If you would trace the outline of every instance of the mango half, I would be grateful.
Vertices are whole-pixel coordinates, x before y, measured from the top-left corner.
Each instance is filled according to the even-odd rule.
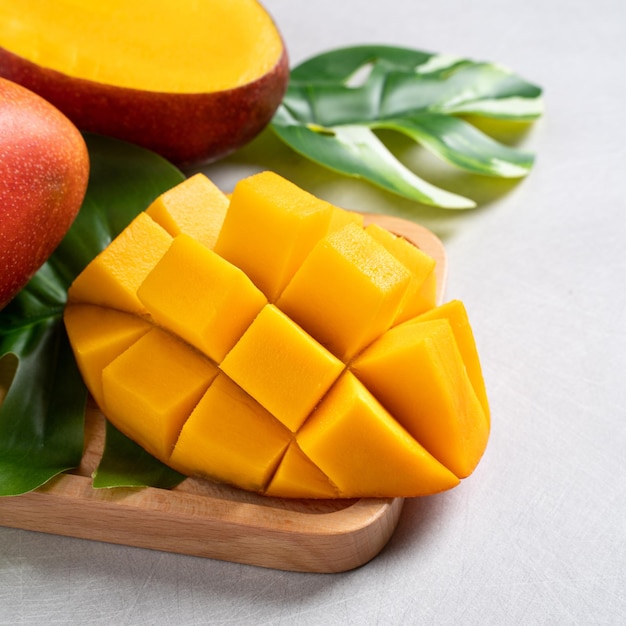
[[[282,100],[289,76],[287,52],[278,29],[263,6],[255,0],[131,0],[57,0],[49,3],[38,0],[0,0],[0,75],[21,84],[56,106],[81,130],[111,136],[149,148],[177,164],[188,165],[218,159],[247,143],[267,125]]]
[[[363,217],[320,200],[273,172],[262,172],[238,182],[229,201],[204,174],[197,174],[160,196],[84,269],[70,288],[64,321],[82,375],[99,408],[115,426],[163,462],[185,474],[199,476],[271,496],[297,498],[411,497],[436,493],[454,487],[477,466],[487,443],[491,419],[478,353],[465,308],[457,299],[438,306],[435,300],[435,261],[405,240],[377,226],[364,226]]]

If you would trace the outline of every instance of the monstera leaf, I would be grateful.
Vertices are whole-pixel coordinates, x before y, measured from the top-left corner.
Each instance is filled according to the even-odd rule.
[[[360,46],[334,50],[310,59],[293,69],[286,95],[271,124],[276,134],[297,152],[320,164],[343,174],[363,178],[387,190],[425,204],[446,208],[462,209],[475,207],[474,201],[433,186],[403,165],[386,147],[375,131],[388,130],[400,132],[452,165],[472,173],[507,178],[523,177],[529,172],[534,160],[533,155],[497,142],[461,117],[465,114],[514,121],[532,121],[542,114],[541,89],[525,81],[502,66],[391,46]]]
[[[140,212],[158,195],[183,180],[183,175],[163,159],[143,149],[111,139],[86,135],[91,164],[90,182],[82,208],[72,227],[54,254],[13,301],[0,312],[0,495],[17,495],[35,489],[61,472],[79,465],[83,448],[83,425],[87,392],[77,367],[65,332],[62,318],[68,286],[89,262]],[[142,476],[130,484],[146,482],[145,473],[152,473],[148,481],[171,484],[172,479],[155,460],[142,458],[134,463],[133,470]],[[124,445],[113,435],[107,442],[108,453],[101,485],[128,484],[128,478],[122,478],[112,469],[110,459],[121,454]]]

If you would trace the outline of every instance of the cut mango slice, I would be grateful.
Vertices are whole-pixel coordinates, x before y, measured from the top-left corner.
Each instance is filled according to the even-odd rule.
[[[459,481],[455,475],[432,456],[398,424],[363,385],[350,372],[346,372],[297,435],[297,442],[302,450],[337,486],[343,497],[368,496],[385,496],[391,491],[398,496],[409,497],[431,494],[455,486]]]
[[[414,317],[420,313],[430,309],[436,305],[436,286],[435,261],[426,254],[406,240],[391,233],[376,224],[369,224],[365,229],[374,239],[378,241],[399,261],[411,272],[411,278],[404,298],[393,324],[400,323]]]
[[[233,191],[229,209],[215,247],[216,252],[243,270],[264,293],[271,302],[275,301],[311,249],[327,232],[333,212],[333,206],[311,195],[285,179],[272,172],[262,172],[237,183]]]
[[[225,375],[220,372],[185,423],[169,462],[182,473],[204,476],[222,482],[238,485],[249,490],[260,491],[265,488],[291,440],[291,435],[269,412]]]
[[[136,294],[138,288],[169,247],[173,238],[145,213],[140,213],[120,235],[92,261],[74,281],[68,291],[68,299],[73,302],[83,302],[120,310],[140,315],[148,313]]]
[[[319,242],[304,261],[277,302],[277,306],[342,360],[347,361],[390,327],[396,317],[411,279],[410,271],[363,229],[352,223],[330,234]]]
[[[385,407],[431,454],[460,478],[469,476],[484,453],[489,431],[487,418],[475,393],[449,322],[445,319],[399,325],[386,333],[363,352],[351,365],[351,369]]]
[[[485,449],[489,432],[489,408],[477,350],[465,308],[459,300],[435,307],[434,261],[402,239],[379,228],[365,227],[359,216],[317,199],[275,174],[264,172],[238,183],[224,217],[223,202],[205,203],[207,186],[203,178],[192,178],[163,195],[142,213],[78,277],[70,289],[64,320],[84,380],[106,416],[116,427],[162,461],[183,472],[281,498],[413,497],[436,493],[453,487],[474,470]],[[193,217],[197,201],[200,213],[214,210],[221,228],[213,250],[201,234],[207,217]]]
[[[339,497],[339,491],[322,471],[304,454],[296,443],[292,441],[266,490],[267,495],[285,498],[322,498],[331,499]]]
[[[486,388],[479,356],[473,332],[465,306],[460,300],[452,300],[421,314],[415,318],[414,322],[420,322],[439,319],[445,319],[449,321],[466,368],[476,394],[481,403],[484,413],[490,421],[490,411]]]
[[[164,327],[193,345],[216,362],[220,362],[241,336],[267,302],[263,294],[242,271],[188,235],[182,234],[174,239],[171,245],[137,290],[137,296],[156,323]]]
[[[217,373],[217,367],[183,342],[158,328],[153,328],[102,370],[103,403],[101,407],[108,419],[122,432],[142,445],[149,452],[160,459],[168,459],[183,425]]]
[[[318,343],[275,306],[269,304],[260,313],[221,364],[221,369],[256,399],[290,430],[295,432],[302,424],[344,369],[344,364]]]
[[[75,357],[82,376],[97,404],[103,407],[102,372],[105,367],[153,327],[150,323],[139,317],[111,309],[89,304],[75,304],[66,308],[64,318],[70,341],[74,348]]]
[[[157,197],[145,212],[158,223],[173,237],[183,233],[189,235],[208,248],[213,249],[218,236],[229,205],[229,199],[218,187],[203,174],[198,173]]]

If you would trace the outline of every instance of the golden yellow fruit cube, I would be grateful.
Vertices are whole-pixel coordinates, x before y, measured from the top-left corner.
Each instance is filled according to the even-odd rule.
[[[460,478],[468,476],[473,470],[483,454],[489,434],[488,421],[471,383],[449,322],[446,318],[418,323],[412,322],[394,327],[366,349],[351,365],[351,370],[403,427],[436,458]]]
[[[435,260],[405,239],[396,235],[376,224],[372,223],[366,227],[366,231],[379,242],[411,272],[411,279],[401,306],[396,317],[394,324],[400,323],[412,318],[436,305],[436,287]]]
[[[176,237],[167,251],[144,280],[137,292],[138,297],[156,323],[193,345],[216,362],[221,361],[267,302],[263,294],[242,271],[188,235],[182,234]]]
[[[452,300],[419,315],[413,321],[418,322],[445,319],[449,321],[469,377],[472,383],[475,392],[482,406],[487,419],[490,420],[490,410],[486,388],[480,360],[473,332],[465,306],[461,300]]]
[[[138,215],[77,277],[68,290],[68,301],[73,302],[85,302],[141,315],[146,314],[145,308],[137,297],[137,289],[171,244],[173,238],[144,212]]]
[[[99,306],[88,304],[69,304],[64,311],[64,320],[70,342],[73,348],[76,361],[84,381],[98,405],[103,406],[102,381],[102,370],[118,356],[152,328],[152,324],[138,316]]]
[[[344,364],[335,357],[277,308],[270,304],[265,306],[220,365],[221,370],[227,374],[288,428],[295,433],[344,369]]]
[[[434,493],[455,486],[460,481],[455,475],[431,455],[402,428],[365,387],[352,373],[346,371],[295,437],[302,450],[328,477],[344,497],[360,497],[387,496],[392,493],[400,497],[410,497]]]
[[[103,405],[102,409],[109,420],[121,431],[135,441],[160,460],[167,460],[173,449],[181,428],[219,370],[211,361],[177,338],[155,326],[102,370]]]
[[[394,256],[356,224],[350,224],[330,234],[319,242],[304,261],[277,302],[277,306],[337,356],[346,362],[391,326],[400,307],[411,279],[411,273]]]
[[[265,491],[266,495],[287,498],[336,498],[340,495],[337,487],[333,485],[326,475],[303,453],[295,441],[290,444],[268,486]]]
[[[173,237],[183,233],[193,236],[198,241],[210,249],[214,248],[218,236],[229,205],[229,201],[226,195],[211,181],[202,172],[194,175],[157,197],[145,212],[166,230]]]
[[[332,205],[304,191],[292,183],[272,172],[262,172],[241,181],[235,186],[221,232],[215,246],[216,252],[243,270],[265,294],[270,302],[274,302],[300,264],[314,245],[327,231],[333,212]]]
[[[220,372],[193,411],[183,427],[169,462],[176,469],[189,475],[197,475],[256,491],[261,491],[265,488],[291,440],[291,434],[256,401],[224,374]]]

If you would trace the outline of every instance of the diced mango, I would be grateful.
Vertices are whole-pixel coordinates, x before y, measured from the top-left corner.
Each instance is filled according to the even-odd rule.
[[[361,227],[364,227],[364,216],[362,213],[358,213],[341,208],[333,206],[333,210],[328,230],[328,232],[333,232],[342,228],[349,223],[353,223]]]
[[[260,403],[288,428],[295,432],[302,424],[343,370],[344,364],[335,357],[283,313],[273,305],[266,305],[221,364],[220,368]]]
[[[170,247],[144,280],[137,292],[138,297],[155,322],[191,344],[215,361],[220,362],[267,302],[263,294],[242,271],[188,235],[182,234],[174,238]]]
[[[337,498],[339,494],[338,490],[321,470],[304,454],[296,443],[292,442],[287,450],[269,484],[265,491],[266,495],[287,498]]]
[[[264,172],[238,183],[224,217],[228,200],[203,175],[193,177],[160,197],[128,226],[73,282],[64,316],[68,335],[85,382],[106,416],[116,427],[156,457],[185,474],[201,476],[276,497],[303,498],[410,497],[435,493],[453,487],[473,470],[482,455],[489,435],[489,409],[479,358],[465,308],[459,300],[435,307],[435,261],[403,239],[377,226],[364,227],[362,216],[331,206],[272,173]]]
[[[102,410],[110,421],[122,432],[142,445],[149,452],[162,461],[168,460],[183,424],[218,372],[215,365],[181,340],[158,328],[153,328],[102,370],[103,403]]]
[[[391,329],[365,350],[351,365],[351,370],[377,398],[402,426],[436,458],[460,478],[468,476],[473,470],[483,454],[489,433],[488,422],[468,375],[449,322],[445,319],[416,323],[407,323]]]
[[[216,252],[243,270],[265,294],[270,302],[274,302],[313,246],[327,231],[333,211],[332,205],[315,197],[273,172],[262,172],[241,181],[235,186],[226,217],[215,247]]]
[[[403,498],[435,493],[455,486],[460,481],[454,474],[433,457],[399,425],[366,388],[350,372],[346,372],[336,384],[296,436],[298,444],[302,450],[329,478],[338,487],[340,494],[345,497],[397,495]]]
[[[477,396],[480,401],[487,419],[490,420],[490,409],[482,369],[473,331],[463,302],[459,300],[452,300],[417,316],[414,321],[419,322],[440,319],[447,319],[450,324],[463,359],[467,372]]]
[[[289,432],[268,412],[224,374],[220,372],[187,420],[168,463],[183,473],[207,477],[255,491],[263,491],[291,440]]]
[[[330,234],[319,242],[304,261],[277,302],[277,306],[337,356],[346,362],[390,327],[398,312],[411,278],[410,272],[380,244],[355,224],[348,224],[343,228]]]
[[[403,238],[395,235],[373,222],[366,227],[366,231],[379,242],[411,272],[411,279],[401,306],[395,319],[394,324],[400,323],[412,318],[436,305],[436,285],[435,260]]]
[[[141,315],[147,312],[137,296],[137,290],[145,278],[153,268],[172,242],[172,237],[144,212],[139,214],[83,271],[74,281],[68,291],[68,302],[84,302]]]
[[[150,323],[137,316],[90,304],[69,304],[64,311],[64,318],[70,342],[73,348],[78,367],[85,382],[97,404],[103,407],[102,380],[102,370],[118,356],[152,328]]]
[[[199,173],[192,176],[156,198],[145,212],[166,230],[173,237],[183,233],[188,234],[208,248],[213,249],[223,223],[229,204],[227,196],[211,181],[203,174]]]

